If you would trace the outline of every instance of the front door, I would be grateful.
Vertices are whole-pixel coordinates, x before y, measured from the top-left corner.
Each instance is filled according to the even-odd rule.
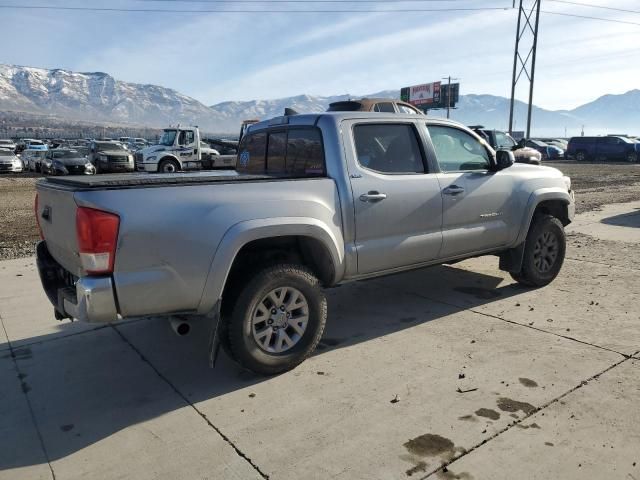
[[[178,155],[183,168],[189,169],[190,168],[196,168],[198,160],[198,150],[199,146],[196,144],[195,133],[193,130],[182,130],[179,132],[178,143]]]
[[[437,258],[441,245],[442,201],[437,176],[430,172],[421,147],[422,140],[414,122],[364,122],[351,121],[343,123],[343,130],[349,137],[345,138],[346,152],[354,202],[356,245],[358,264],[358,274],[366,274],[413,265]]]
[[[513,204],[513,177],[506,171],[495,172],[491,170],[489,151],[478,139],[462,129],[446,125],[429,125],[428,129],[440,169],[439,178],[443,202],[443,245],[440,255],[442,259],[492,249],[508,244],[512,233],[510,227],[517,219],[511,218],[511,213],[519,208]]]

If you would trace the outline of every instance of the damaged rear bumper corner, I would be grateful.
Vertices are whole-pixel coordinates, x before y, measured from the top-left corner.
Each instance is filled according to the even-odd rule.
[[[43,288],[59,317],[68,317],[90,323],[104,323],[118,320],[117,306],[115,298],[112,280],[109,276],[75,278],[60,265],[56,261],[50,254],[44,241],[40,241],[36,247],[38,269]]]

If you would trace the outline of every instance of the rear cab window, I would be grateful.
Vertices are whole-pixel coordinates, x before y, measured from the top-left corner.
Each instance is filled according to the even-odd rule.
[[[249,133],[240,141],[237,171],[241,173],[254,174],[267,174],[281,177],[294,178],[321,177],[326,175],[325,159],[321,131],[316,127],[288,127],[290,128]]]

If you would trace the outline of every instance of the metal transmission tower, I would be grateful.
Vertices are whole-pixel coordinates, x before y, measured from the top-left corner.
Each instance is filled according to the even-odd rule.
[[[513,130],[515,91],[518,83],[524,73],[529,83],[529,95],[526,134],[526,138],[530,138],[533,94],[539,21],[541,0],[533,0],[530,8],[523,7],[523,0],[519,0],[519,6],[514,56],[509,121],[509,131],[511,135]]]

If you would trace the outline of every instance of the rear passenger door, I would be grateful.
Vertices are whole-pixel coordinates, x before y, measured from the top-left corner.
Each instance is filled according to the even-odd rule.
[[[441,245],[442,201],[437,176],[430,171],[423,150],[423,138],[414,122],[383,121],[374,123],[353,121],[344,121],[341,128],[345,137],[345,151],[352,190],[355,214],[356,247],[358,262],[358,274],[363,275],[417,264],[437,258]]]
[[[489,151],[477,138],[464,130],[448,125],[428,125],[428,130],[440,170],[438,176],[443,200],[443,242],[440,258],[448,258],[495,248],[508,244],[514,232],[509,225],[516,225],[513,212],[522,208],[514,203],[514,178],[507,169],[498,172],[492,171]]]

